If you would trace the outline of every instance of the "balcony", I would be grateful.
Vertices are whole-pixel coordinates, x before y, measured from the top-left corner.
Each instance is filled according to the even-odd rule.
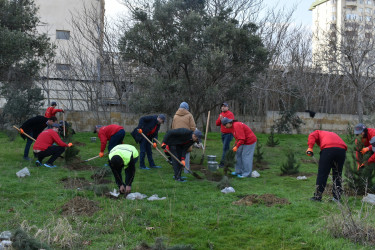
[[[352,7],[352,8],[357,6],[357,0],[346,0],[346,7]]]

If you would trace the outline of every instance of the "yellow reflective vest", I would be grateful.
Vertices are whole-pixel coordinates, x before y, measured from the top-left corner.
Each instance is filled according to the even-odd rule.
[[[109,156],[109,160],[111,160],[113,156],[117,155],[121,157],[122,158],[124,163],[124,167],[127,168],[132,156],[133,156],[134,159],[138,157],[139,155],[138,151],[137,150],[134,146],[127,144],[121,144],[116,146],[110,151]]]

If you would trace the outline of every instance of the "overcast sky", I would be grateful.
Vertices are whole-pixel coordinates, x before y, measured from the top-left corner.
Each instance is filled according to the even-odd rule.
[[[284,5],[288,9],[296,5],[297,7],[295,11],[295,15],[294,17],[296,24],[301,24],[311,26],[312,20],[312,13],[308,10],[311,5],[314,1],[312,0],[290,0],[286,1],[280,0],[281,1],[273,0],[264,0],[264,2],[268,7],[273,8],[276,4],[280,8]],[[124,6],[121,4],[121,0],[105,0],[106,15],[109,17],[115,17],[125,10]]]

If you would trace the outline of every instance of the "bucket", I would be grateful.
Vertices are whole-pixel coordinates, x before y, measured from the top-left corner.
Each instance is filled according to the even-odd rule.
[[[98,137],[90,137],[91,142],[96,142],[96,138]]]
[[[207,155],[207,159],[208,163],[210,161],[215,161],[216,159],[216,155]]]
[[[213,172],[218,170],[219,166],[218,168],[218,162],[214,161],[208,161],[208,167],[209,171]]]

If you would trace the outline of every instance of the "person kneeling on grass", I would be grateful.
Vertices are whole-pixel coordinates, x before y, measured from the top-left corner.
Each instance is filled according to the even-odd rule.
[[[74,145],[71,143],[65,144],[60,138],[58,134],[59,129],[61,125],[54,123],[51,128],[44,131],[38,136],[34,144],[33,149],[34,154],[38,159],[36,162],[37,167],[42,165],[42,160],[46,157],[51,156],[49,160],[43,165],[52,169],[57,166],[53,165],[54,161],[65,151],[65,147],[70,147]],[[52,144],[54,143],[58,144],[58,146]]]
[[[317,130],[309,134],[308,139],[308,148],[306,154],[311,157],[313,156],[313,147],[315,143],[321,148],[320,155],[318,173],[316,183],[316,190],[311,200],[316,201],[322,201],[322,195],[325,189],[329,173],[332,168],[333,187],[332,191],[333,195],[332,201],[339,201],[341,197],[342,189],[341,183],[343,166],[345,161],[347,146],[345,143],[336,133],[327,131]]]
[[[371,163],[375,163],[375,135],[374,138],[373,136],[369,142],[370,145],[367,147],[363,148],[360,152],[363,154],[367,153],[369,150],[372,154],[368,160],[366,161],[368,162],[363,162],[358,168],[358,170],[363,167],[367,166]]]
[[[115,179],[115,181],[119,188],[120,192],[126,196],[131,192],[131,185],[134,179],[135,173],[135,165],[138,159],[139,154],[137,150],[134,146],[126,144],[121,144],[116,146],[110,151],[109,156],[109,165],[111,169]],[[122,175],[121,173],[123,168],[125,168],[125,184],[123,181]]]

